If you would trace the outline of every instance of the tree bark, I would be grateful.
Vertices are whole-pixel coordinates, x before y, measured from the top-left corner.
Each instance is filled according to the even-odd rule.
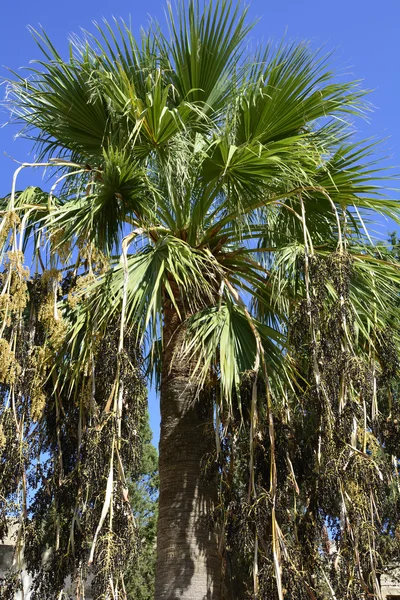
[[[159,469],[160,483],[155,594],[155,600],[219,600],[221,569],[216,536],[209,518],[216,499],[216,483],[204,475],[202,466],[205,456],[212,451],[214,445],[213,422],[213,407],[211,401],[196,400],[196,387],[190,379],[193,360],[177,361],[175,351],[180,348],[184,338],[184,329],[175,310],[170,306],[166,306],[164,313],[163,341],[164,345],[160,400],[161,408],[161,429],[159,449]]]

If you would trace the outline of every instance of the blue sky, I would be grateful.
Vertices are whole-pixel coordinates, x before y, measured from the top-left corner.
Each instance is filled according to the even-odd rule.
[[[358,133],[362,138],[387,138],[384,148],[393,166],[400,166],[400,0],[337,0],[333,2],[318,0],[283,0],[279,1],[253,0],[249,3],[249,19],[260,19],[251,34],[252,45],[271,39],[278,40],[285,35],[288,40],[309,40],[315,49],[323,45],[327,51],[336,50],[331,62],[333,66],[357,79],[362,79],[364,87],[373,90],[370,100],[374,106],[374,112],[369,116],[369,120],[357,123]],[[141,25],[146,25],[150,16],[157,19],[163,26],[165,1],[161,0],[136,1],[116,0],[111,3],[104,0],[71,0],[60,2],[18,0],[6,0],[2,5],[0,28],[0,65],[15,69],[28,65],[30,60],[41,57],[27,29],[28,24],[36,28],[40,23],[62,53],[66,50],[68,36],[82,28],[92,30],[92,21],[115,16],[131,19],[133,31],[138,31]],[[12,175],[16,165],[4,152],[21,161],[28,160],[29,143],[20,139],[14,140],[15,127],[6,126],[0,129],[0,196],[5,195],[11,188]],[[151,425],[157,443],[159,414],[155,395],[151,391],[150,398]],[[20,185],[40,184],[36,175],[26,172],[20,180]],[[7,121],[6,113],[0,113],[0,125]],[[6,68],[0,68],[1,76],[7,77]],[[400,199],[399,192],[393,192],[394,196]],[[0,96],[4,95],[4,86],[0,90]]]

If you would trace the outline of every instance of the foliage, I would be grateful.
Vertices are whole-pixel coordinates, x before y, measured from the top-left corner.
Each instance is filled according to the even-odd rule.
[[[43,569],[35,584],[42,595],[59,588],[66,573],[85,571],[87,552],[96,569],[95,598],[115,598],[122,585],[123,560],[130,544],[119,535],[135,535],[126,501],[127,474],[138,468],[139,425],[143,408],[142,347],[146,353],[146,368],[157,380],[163,360],[163,316],[168,302],[185,321],[186,339],[173,360],[196,358],[192,376],[199,390],[210,387],[216,401],[216,453],[209,458],[209,469],[223,472],[218,518],[227,565],[251,569],[255,598],[356,598],[378,593],[380,571],[399,555],[393,513],[398,501],[397,400],[392,396],[392,380],[397,374],[398,330],[392,307],[398,296],[399,264],[383,247],[374,247],[366,225],[379,214],[399,220],[398,203],[385,197],[378,184],[380,167],[373,144],[356,142],[348,119],[358,117],[369,107],[357,82],[341,81],[328,67],[329,58],[300,43],[270,47],[253,57],[246,55],[247,15],[228,1],[203,7],[194,1],[169,12],[170,38],[154,26],[137,42],[123,21],[98,27],[98,34],[72,39],[69,58],[64,60],[44,32],[32,32],[44,56],[26,79],[15,73],[9,81],[8,103],[14,117],[36,144],[41,162],[21,166],[14,177],[11,195],[3,200],[2,243],[1,339],[3,398],[3,518],[13,508],[21,514],[20,540],[32,553],[41,546],[40,514],[53,510],[54,526],[49,536],[51,570]],[[49,193],[33,188],[17,192],[17,173],[27,167],[47,168],[54,182]],[[33,243],[34,276],[29,279],[21,251]],[[48,453],[47,467],[33,467],[32,457]],[[27,487],[43,482],[31,506]],[[328,550],[329,532],[335,539],[335,554]],[[245,375],[250,389],[242,389]],[[29,510],[35,518],[27,525]]]

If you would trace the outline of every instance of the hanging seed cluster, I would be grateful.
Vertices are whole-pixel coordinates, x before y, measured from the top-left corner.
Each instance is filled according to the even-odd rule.
[[[122,359],[116,352],[120,324],[111,325],[96,344],[97,352],[92,363],[82,372],[82,383],[79,392],[72,398],[63,392],[45,407],[43,418],[47,427],[47,444],[55,456],[41,475],[42,480],[31,507],[32,519],[26,533],[25,557],[28,567],[36,573],[33,584],[32,598],[48,600],[54,597],[54,590],[62,590],[67,574],[71,576],[79,591],[88,575],[93,576],[92,589],[93,597],[98,600],[116,597],[116,589],[121,591],[124,572],[135,557],[137,550],[137,531],[128,496],[126,478],[137,470],[140,463],[141,442],[139,432],[145,409],[145,388],[143,380],[141,358],[134,340],[134,335],[128,338]],[[106,409],[118,370],[124,388],[122,414],[118,416],[112,408]],[[45,564],[38,570],[39,558],[51,548]],[[65,415],[57,417],[56,402]],[[102,523],[104,506],[109,506],[106,517]],[[110,475],[113,482],[109,490]]]
[[[29,271],[24,265],[24,255],[18,248],[16,241],[20,220],[14,211],[10,211],[4,215],[0,225],[0,242],[2,243],[3,269],[0,275],[0,487],[0,538],[7,534],[10,522],[16,522],[27,514],[27,475],[33,452],[27,438],[29,427],[29,402],[26,398],[24,392],[26,366],[25,361],[26,354],[22,348],[26,339],[26,328],[24,318],[26,314],[28,299],[28,283]],[[15,590],[20,588],[19,576],[15,572],[0,583],[0,596],[6,598],[12,598]]]
[[[276,571],[279,562],[280,585],[284,600],[329,599],[360,600],[378,596],[380,578],[385,569],[398,562],[400,551],[398,517],[400,509],[400,492],[398,472],[400,407],[397,385],[398,360],[392,332],[376,330],[376,342],[373,348],[357,342],[350,295],[354,273],[351,259],[343,250],[325,258],[308,256],[310,295],[297,302],[289,327],[292,352],[288,358],[294,366],[294,386],[276,394],[274,405],[274,464],[276,468],[277,488],[275,503],[272,496],[271,441],[265,405],[265,387],[259,384],[258,394],[260,410],[254,435],[254,470],[256,477],[253,494],[249,472],[251,439],[251,410],[252,384],[250,379],[243,381],[241,393],[242,416],[226,419],[218,464],[221,473],[220,504],[216,515],[224,549],[224,598],[279,599]]]
[[[140,435],[146,415],[146,389],[143,376],[143,364],[135,333],[123,332],[122,351],[120,322],[110,323],[100,329],[91,324],[89,354],[83,358],[66,350],[65,340],[82,297],[71,307],[67,296],[73,297],[78,282],[88,277],[93,281],[105,268],[106,260],[100,252],[82,243],[80,274],[67,270],[65,275],[54,266],[29,278],[22,253],[14,249],[19,220],[9,214],[1,231],[6,257],[0,279],[0,537],[7,535],[11,519],[19,525],[15,559],[24,563],[33,576],[31,600],[53,600],[63,590],[67,577],[71,577],[75,598],[80,598],[87,577],[91,577],[93,597],[97,600],[124,599],[123,575],[135,559],[139,543],[137,529],[128,494],[129,482],[140,469],[142,442]],[[14,568],[0,580],[0,597],[11,600],[22,584],[18,568]],[[75,386],[70,385],[69,374],[76,368]],[[70,249],[63,248],[62,263]]]
[[[71,308],[75,308],[82,302],[89,299],[93,292],[93,286],[96,281],[97,276],[104,274],[110,266],[109,261],[105,255],[90,242],[80,237],[77,243],[80,258],[88,267],[88,271],[74,278],[73,285],[70,286],[68,294],[68,303]]]

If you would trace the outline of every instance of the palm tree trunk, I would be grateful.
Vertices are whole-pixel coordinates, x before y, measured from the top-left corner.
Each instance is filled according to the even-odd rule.
[[[193,361],[177,361],[174,352],[182,345],[184,330],[176,312],[170,305],[164,310],[164,349],[161,385],[161,431],[159,449],[159,465],[160,485],[155,594],[155,600],[218,600],[220,596],[220,581],[221,565],[218,556],[216,535],[212,528],[209,517],[216,498],[216,483],[204,476],[202,466],[205,455],[212,451],[214,442],[213,427],[213,407],[211,401],[196,400],[196,388],[190,380]]]

